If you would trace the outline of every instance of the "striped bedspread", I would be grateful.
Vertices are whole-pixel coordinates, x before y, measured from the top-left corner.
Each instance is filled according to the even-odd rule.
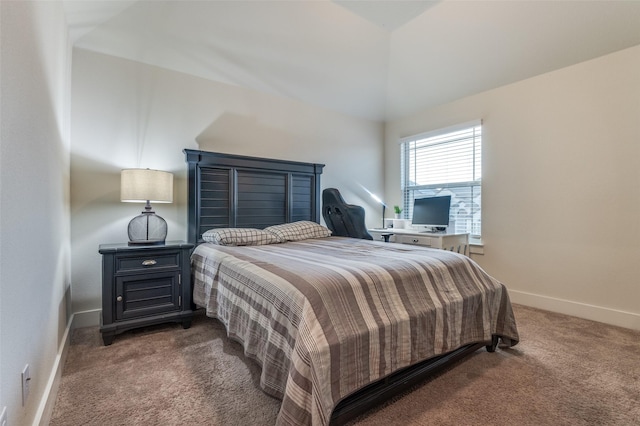
[[[504,344],[513,345],[518,342],[518,332],[506,288],[487,274],[471,259],[452,252],[421,247],[336,237],[260,246],[230,247],[203,244],[197,247],[192,256],[195,304],[205,308],[208,315],[224,322],[229,336],[243,343],[245,355],[258,361],[262,365],[261,385],[265,392],[282,400],[277,425],[326,425],[336,404],[360,388],[397,370],[470,343],[491,340],[492,334],[500,335]]]

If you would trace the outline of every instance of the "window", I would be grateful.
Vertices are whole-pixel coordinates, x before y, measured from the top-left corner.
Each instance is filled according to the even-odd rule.
[[[453,232],[467,233],[479,238],[481,234],[481,121],[477,121],[401,139],[401,179],[405,218],[411,218],[414,198],[451,195],[450,228]]]

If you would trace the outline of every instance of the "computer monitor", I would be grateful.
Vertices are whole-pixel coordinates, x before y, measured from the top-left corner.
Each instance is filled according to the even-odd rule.
[[[451,195],[445,196],[420,198],[416,198],[414,202],[412,222],[412,226],[429,227],[438,231],[444,231],[449,224],[450,207],[451,201]]]

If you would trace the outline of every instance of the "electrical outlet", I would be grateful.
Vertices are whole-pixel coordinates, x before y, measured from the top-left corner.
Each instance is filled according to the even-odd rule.
[[[7,426],[7,410],[4,406],[0,415],[0,426]]]
[[[26,402],[29,392],[31,378],[30,373],[29,365],[27,364],[24,368],[22,372],[22,405],[25,406]]]

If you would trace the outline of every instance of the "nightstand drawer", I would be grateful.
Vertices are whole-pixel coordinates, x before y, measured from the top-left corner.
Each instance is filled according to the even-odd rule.
[[[138,270],[146,270],[156,268],[162,268],[173,267],[178,268],[180,264],[180,252],[177,251],[172,253],[165,253],[153,255],[129,256],[116,256],[116,273]]]

